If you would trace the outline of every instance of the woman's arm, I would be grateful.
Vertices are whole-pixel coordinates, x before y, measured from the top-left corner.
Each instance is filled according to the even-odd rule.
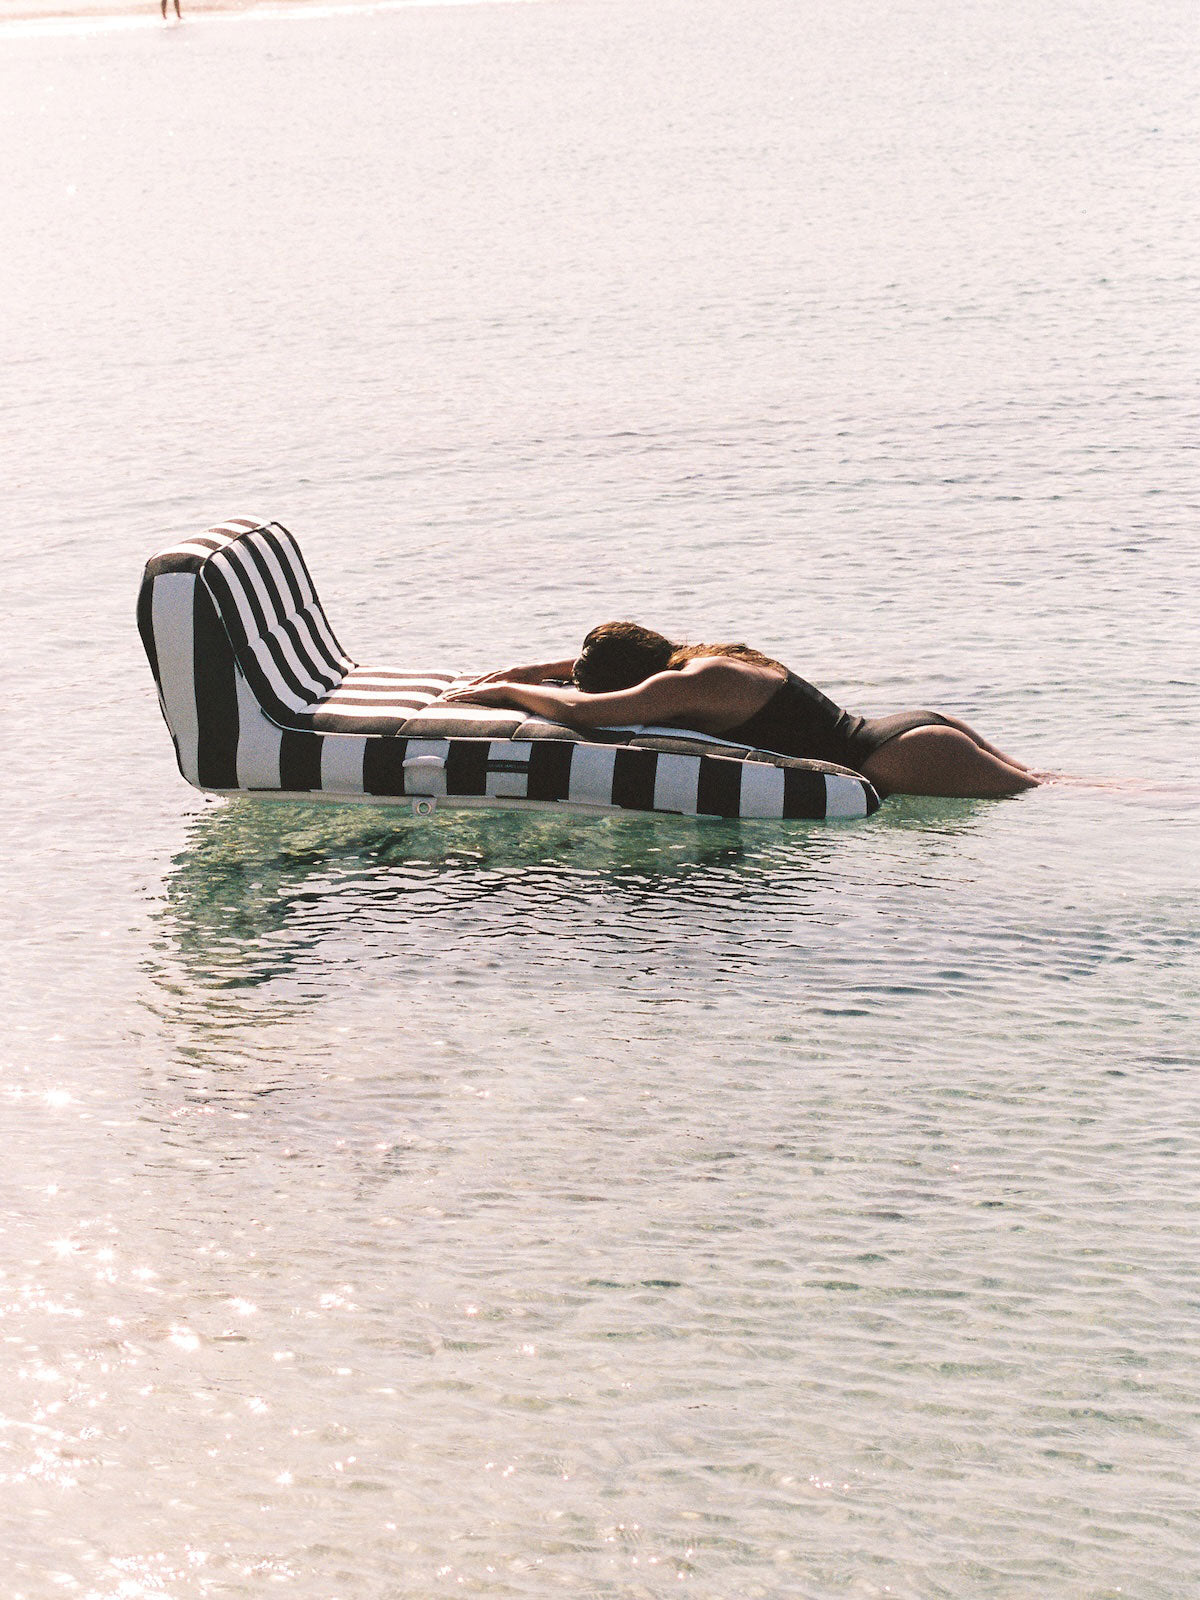
[[[570,681],[575,659],[570,657],[562,660],[515,666],[480,675],[470,681],[472,686],[502,682],[537,684],[549,681]]]
[[[683,668],[657,674],[631,689],[590,695],[577,689],[518,683],[510,681],[468,687],[443,695],[442,700],[517,707],[531,713],[586,728],[661,722],[684,717],[695,717],[699,723],[729,726],[756,711],[774,689],[777,676],[764,674],[723,658],[707,657],[688,662]]]

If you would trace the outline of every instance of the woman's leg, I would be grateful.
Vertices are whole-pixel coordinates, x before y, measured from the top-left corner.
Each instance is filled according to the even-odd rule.
[[[886,792],[962,798],[980,798],[1010,795],[1038,786],[1038,778],[990,750],[958,726],[926,726],[899,734],[880,747],[864,762],[860,770],[873,783]]]
[[[1031,770],[1026,764],[1008,755],[983,738],[980,734],[960,719],[948,714],[940,713],[948,724],[965,734],[981,749],[994,756],[1008,766],[1027,772]]]

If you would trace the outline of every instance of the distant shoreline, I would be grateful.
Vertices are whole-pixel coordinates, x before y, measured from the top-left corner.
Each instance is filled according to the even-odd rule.
[[[40,31],[38,24],[47,24],[53,32],[70,32],[72,24],[85,23],[119,26],[148,24],[164,27],[159,0],[0,0],[0,33],[11,27]],[[494,3],[498,0],[180,0],[184,21],[233,15],[292,18],[308,13],[319,14],[379,11]],[[168,26],[181,26],[174,16],[174,0],[169,0]],[[499,0],[499,3],[545,3],[545,0]]]
[[[162,21],[158,0],[0,0],[0,23],[48,21],[68,21],[80,19],[130,19],[145,16]],[[215,12],[251,10],[256,8],[256,0],[200,0],[185,7],[187,13],[198,15]]]

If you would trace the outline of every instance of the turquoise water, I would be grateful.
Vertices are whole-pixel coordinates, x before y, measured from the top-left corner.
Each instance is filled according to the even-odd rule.
[[[621,0],[190,20],[183,28],[12,32],[0,63],[0,132],[11,194],[0,288],[5,308],[7,997],[0,1183],[0,1589],[21,1598],[494,1596],[1180,1599],[1197,1592],[1198,884],[1195,93],[1198,35],[1189,5],[641,4]],[[1140,781],[1130,789],[1051,787],[1002,803],[891,800],[869,823],[826,826],[398,814],[206,803],[178,779],[131,618],[142,561],[174,535],[241,512],[279,518],[299,536],[340,637],[359,660],[486,667],[567,649],[601,616],[627,614],[688,637],[749,637],[864,713],[929,703],[960,714],[1033,765]]]

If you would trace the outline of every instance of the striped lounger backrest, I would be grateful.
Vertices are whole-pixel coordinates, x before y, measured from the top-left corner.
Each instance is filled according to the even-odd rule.
[[[146,579],[151,592],[142,607],[157,647],[180,628],[179,606],[190,604],[197,638],[214,622],[223,627],[238,663],[263,710],[283,725],[306,713],[340,683],[353,664],[334,635],[295,540],[279,525],[240,520],[220,525],[158,554],[147,568]],[[159,581],[171,577],[186,580],[174,583]]]
[[[186,779],[202,788],[279,787],[277,730],[284,730],[284,752],[306,746],[300,735],[320,726],[324,731],[391,732],[431,701],[453,680],[454,673],[365,673],[357,669],[332,630],[296,541],[281,525],[236,518],[160,551],[147,565],[138,602],[138,626],[157,684],[163,713],[174,739],[181,770]],[[271,750],[264,772],[262,750]]]

